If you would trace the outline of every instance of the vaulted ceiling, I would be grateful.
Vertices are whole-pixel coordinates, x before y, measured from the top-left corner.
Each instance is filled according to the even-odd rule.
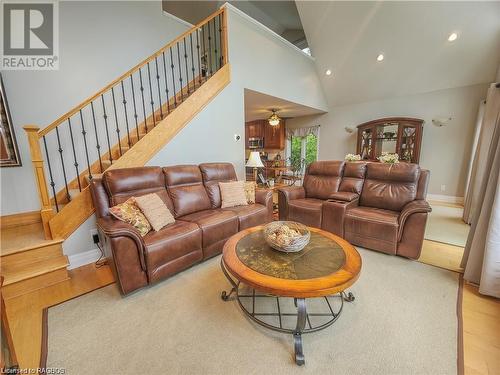
[[[297,1],[296,3],[311,51],[316,60],[317,69],[330,105],[335,106],[476,84],[493,82],[500,62],[500,2],[371,2]],[[448,37],[454,31],[459,37],[450,43]],[[379,54],[384,54],[384,61],[376,61]],[[333,72],[329,77],[324,73],[329,69]]]

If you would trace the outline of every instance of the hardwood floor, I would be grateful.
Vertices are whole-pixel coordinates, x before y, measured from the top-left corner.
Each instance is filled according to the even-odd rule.
[[[113,276],[108,266],[97,268],[92,264],[70,271],[71,279],[34,292],[6,300],[6,309],[12,331],[14,343],[21,368],[35,368],[39,366],[42,335],[42,312],[45,307],[51,306],[81,295],[114,282]],[[463,330],[465,375],[500,375],[500,300],[479,295],[476,287],[465,284],[463,291]],[[445,244],[429,241],[425,241],[421,257],[419,261],[440,267],[455,270],[459,267],[461,256],[461,248],[451,247]]]

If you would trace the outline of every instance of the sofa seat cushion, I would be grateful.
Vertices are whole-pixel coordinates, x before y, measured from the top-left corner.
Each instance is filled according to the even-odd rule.
[[[238,216],[233,212],[229,210],[215,209],[209,209],[183,216],[178,219],[195,223],[202,229],[202,244],[204,251],[204,258],[206,258],[222,251],[222,247],[214,250],[211,246],[224,240],[237,233],[239,226]],[[210,255],[205,250],[210,248]]]
[[[248,204],[250,205],[227,208],[222,209],[224,210],[231,211],[237,215],[239,222],[239,230],[241,230],[255,226],[267,223],[268,219],[268,212],[266,206],[259,204]]]
[[[144,237],[146,265],[150,281],[156,280],[178,272],[201,260],[202,258],[202,233],[197,224],[178,220],[174,223],[166,226],[158,231],[152,231]],[[164,274],[164,267],[168,267],[169,263],[172,269],[168,274]],[[176,265],[170,264],[178,261],[182,260]]]
[[[370,248],[389,253],[396,254],[399,222],[398,224],[399,212],[377,208],[358,206],[347,210],[345,217],[345,235],[346,239],[354,244]]]
[[[322,207],[324,200],[313,198],[305,198],[301,199],[296,199],[289,201],[288,208],[288,220],[295,221],[299,222],[305,225],[314,227],[321,228],[322,211]]]

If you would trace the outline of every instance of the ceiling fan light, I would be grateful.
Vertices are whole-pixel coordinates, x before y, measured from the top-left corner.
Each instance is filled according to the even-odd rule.
[[[268,118],[268,122],[271,126],[275,126],[279,125],[280,121],[280,117],[276,114],[276,110],[272,110],[273,114]]]

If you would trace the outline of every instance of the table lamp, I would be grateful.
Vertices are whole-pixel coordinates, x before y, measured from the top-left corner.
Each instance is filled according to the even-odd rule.
[[[258,151],[255,151],[251,152],[245,167],[253,167],[253,171],[254,181],[258,182],[257,181],[257,168],[263,168],[264,166],[262,162],[260,157],[260,153]]]

